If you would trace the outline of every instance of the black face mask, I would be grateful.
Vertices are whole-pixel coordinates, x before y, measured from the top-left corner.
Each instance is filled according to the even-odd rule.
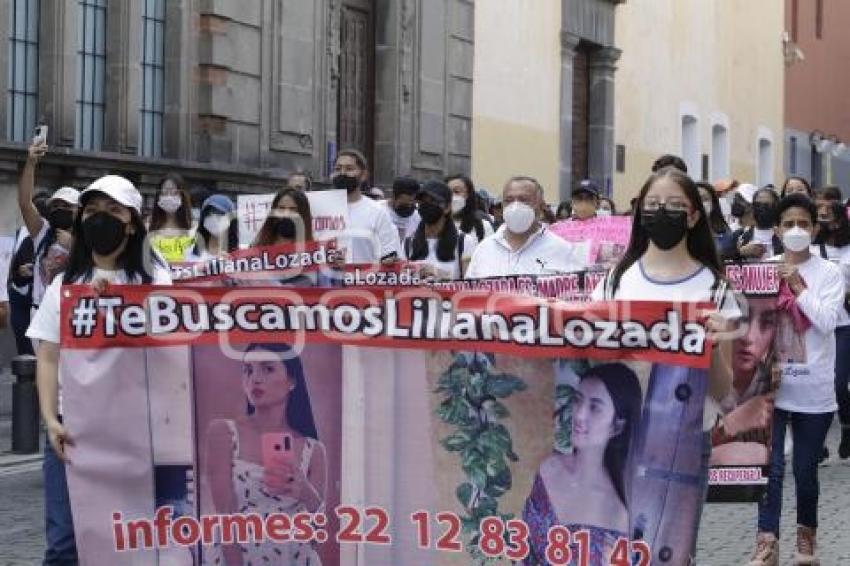
[[[289,217],[280,217],[276,219],[276,232],[279,237],[287,239],[295,239],[297,232],[296,225],[293,219]]]
[[[47,219],[51,227],[55,229],[68,230],[73,226],[74,212],[71,210],[63,208],[57,208],[49,211]]]
[[[770,204],[756,202],[753,205],[753,214],[757,227],[761,229],[768,229],[774,227],[776,218],[775,212],[776,208]]]
[[[419,213],[423,221],[427,224],[435,224],[439,219],[445,215],[444,209],[437,205],[430,203],[421,202],[419,205]]]
[[[687,213],[683,211],[670,211],[661,206],[656,212],[642,212],[642,225],[646,230],[652,242],[661,250],[670,250],[680,243],[685,236],[688,230],[687,223]]]
[[[398,217],[407,218],[411,216],[415,210],[415,205],[400,205],[393,208]]]
[[[737,200],[732,203],[731,212],[732,216],[737,217],[735,218],[740,218],[746,215],[747,211],[747,206],[743,203]]]
[[[332,183],[335,189],[340,189],[345,190],[350,193],[359,189],[360,183],[358,179],[344,174],[339,174],[332,179]]]
[[[127,238],[126,224],[116,217],[106,212],[97,212],[86,219],[82,224],[83,239],[87,246],[100,256],[108,256],[115,252]]]

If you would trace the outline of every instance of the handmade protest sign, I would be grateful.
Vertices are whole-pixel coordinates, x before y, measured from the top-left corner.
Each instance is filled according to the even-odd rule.
[[[346,192],[342,190],[326,190],[305,193],[310,205],[310,209],[313,223],[312,230],[314,239],[321,241],[336,238],[343,234],[350,223],[349,219]],[[240,247],[245,248],[251,246],[270,212],[275,194],[239,194],[237,198],[237,212],[239,231],[239,241]]]
[[[741,263],[726,265],[726,276],[730,284],[741,296],[743,318],[736,322],[738,329],[734,334],[732,349],[732,389],[726,397],[717,401],[720,415],[712,431],[712,446],[709,500],[715,502],[742,501],[758,501],[766,483],[770,458],[770,438],[773,394],[779,386],[777,359],[780,352],[791,351],[790,345],[800,343],[800,337],[794,330],[789,315],[776,307],[780,283],[776,263]]]
[[[627,247],[631,233],[632,218],[628,216],[594,217],[586,220],[571,220],[555,223],[549,228],[552,232],[568,241],[584,246],[587,251],[586,261],[588,265],[596,265],[609,266],[614,264],[621,258]]]

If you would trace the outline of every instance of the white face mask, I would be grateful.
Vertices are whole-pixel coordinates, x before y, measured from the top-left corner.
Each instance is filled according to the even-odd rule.
[[[507,229],[514,234],[524,234],[530,229],[536,218],[536,214],[533,208],[521,202],[513,202],[504,209],[503,216]]]
[[[466,200],[464,197],[455,195],[452,199],[451,206],[452,214],[458,214],[462,211],[466,204]]]
[[[221,215],[210,215],[205,218],[204,223],[204,227],[211,235],[219,236],[225,233],[229,228],[230,224],[230,220],[227,216]]]
[[[182,203],[181,198],[176,195],[161,195],[159,198],[157,203],[159,207],[167,213],[175,213],[180,207]]]
[[[612,211],[609,209],[598,209],[596,213],[597,217],[608,217],[612,216]]]
[[[807,249],[811,244],[811,234],[799,227],[795,226],[795,227],[787,231],[783,235],[782,242],[786,249],[795,252],[801,252]]]

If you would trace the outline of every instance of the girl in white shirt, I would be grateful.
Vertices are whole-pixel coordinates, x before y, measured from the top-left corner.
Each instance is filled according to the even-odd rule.
[[[60,344],[60,289],[63,284],[91,283],[101,291],[108,284],[149,283],[170,284],[170,273],[145,242],[147,233],[141,218],[142,197],[130,181],[118,176],[106,176],[95,181],[80,196],[81,211],[75,220],[73,229],[75,236],[65,272],[55,278],[48,288],[27,333],[30,338],[39,341],[37,349],[37,381],[41,413],[47,428],[49,444],[45,448],[44,477],[47,522],[47,546],[45,563],[77,563],[77,557],[64,464],[67,460],[66,446],[73,446],[73,435],[63,426],[59,368]]]
[[[709,316],[709,331],[722,332],[731,320],[741,315],[733,296],[725,292],[726,285],[712,234],[697,186],[685,173],[673,168],[664,168],[652,175],[644,185],[636,201],[631,239],[624,257],[594,292],[594,300],[610,299],[634,301],[671,301],[675,302],[712,301],[719,306],[719,312]],[[710,429],[717,416],[716,400],[722,399],[731,390],[731,343],[727,340],[716,345],[710,370],[703,424],[703,449],[699,480],[703,495],[707,492],[710,454],[711,450]],[[677,399],[646,399],[645,406],[649,421],[653,420],[652,412],[662,410],[670,403],[685,402]],[[699,519],[696,520],[691,553],[695,553]],[[679,388],[690,391],[693,384],[683,381]],[[655,437],[652,442],[666,442]]]
[[[404,241],[403,251],[409,261],[420,263],[420,276],[442,280],[454,280],[463,278],[477,243],[475,238],[458,230],[451,218],[451,190],[444,184],[437,181],[430,181],[424,185],[416,198],[418,209],[422,220],[414,235]]]

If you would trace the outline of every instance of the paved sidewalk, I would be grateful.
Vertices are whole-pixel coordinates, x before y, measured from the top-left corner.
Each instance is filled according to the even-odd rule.
[[[840,430],[836,420],[826,441],[832,457],[827,465],[819,468],[819,478],[821,490],[819,509],[818,552],[821,558],[821,566],[850,566],[850,460],[841,462],[837,458],[836,453]],[[700,531],[698,554],[698,566],[746,566],[754,545],[756,531],[757,509],[756,504],[711,504],[706,507]],[[796,540],[794,482],[790,462],[786,467],[780,548],[783,566],[791,564]]]

